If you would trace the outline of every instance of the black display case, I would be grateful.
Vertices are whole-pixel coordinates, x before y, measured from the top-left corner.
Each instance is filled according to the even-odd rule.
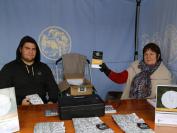
[[[105,113],[105,106],[104,102],[100,97],[99,95],[95,94],[91,95],[85,96],[64,96],[60,98],[59,99],[58,108],[59,116],[61,120],[66,120],[74,118],[89,117],[96,117],[103,116]]]

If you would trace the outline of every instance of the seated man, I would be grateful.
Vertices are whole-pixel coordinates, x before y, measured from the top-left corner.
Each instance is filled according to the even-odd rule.
[[[45,64],[41,62],[40,61],[40,53],[39,48],[36,42],[33,38],[29,36],[24,36],[21,40],[19,45],[16,51],[16,59],[13,61],[7,64],[1,69],[0,74],[0,88],[13,87],[15,87],[15,90],[17,102],[18,105],[22,104],[23,105],[29,105],[30,103],[29,99],[25,97],[28,95],[37,94],[38,94],[45,104],[46,103],[50,103],[57,102],[58,94],[58,88],[51,71],[49,67]],[[45,97],[48,95],[48,98]]]

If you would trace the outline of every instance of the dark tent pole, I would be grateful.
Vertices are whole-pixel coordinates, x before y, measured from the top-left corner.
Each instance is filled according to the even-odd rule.
[[[134,60],[137,60],[138,58],[138,43],[139,39],[138,35],[139,31],[139,23],[140,9],[141,0],[136,0],[136,12],[135,25],[135,43],[134,56]]]

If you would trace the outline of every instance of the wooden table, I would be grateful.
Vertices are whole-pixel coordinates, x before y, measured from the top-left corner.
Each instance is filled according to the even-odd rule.
[[[20,124],[20,131],[16,133],[33,133],[34,125],[39,122],[48,122],[61,121],[58,116],[53,116],[47,117],[46,118],[44,113],[46,109],[57,109],[57,104],[52,104],[48,105],[39,105],[23,106],[19,106],[18,108],[18,112]],[[117,114],[121,114],[136,113],[139,117],[144,119],[147,124],[153,129],[154,129],[154,108],[145,100],[122,100],[119,102],[109,102],[109,104],[112,104],[117,110]],[[102,117],[99,118],[103,121],[111,128],[116,132],[114,133],[124,133],[114,121],[111,116],[111,114],[107,114]],[[74,128],[72,122],[72,120],[61,120],[65,122],[66,133],[74,133]]]

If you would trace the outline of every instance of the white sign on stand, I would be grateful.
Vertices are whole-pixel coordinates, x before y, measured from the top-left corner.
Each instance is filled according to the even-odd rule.
[[[19,121],[17,109],[16,99],[14,87],[12,87],[8,88],[0,89],[0,132],[3,133],[9,133],[19,131],[20,127],[19,129]]]
[[[155,123],[160,126],[162,125],[162,126],[166,125],[167,126],[177,126],[177,85],[158,85],[157,88],[156,104],[155,115]]]

